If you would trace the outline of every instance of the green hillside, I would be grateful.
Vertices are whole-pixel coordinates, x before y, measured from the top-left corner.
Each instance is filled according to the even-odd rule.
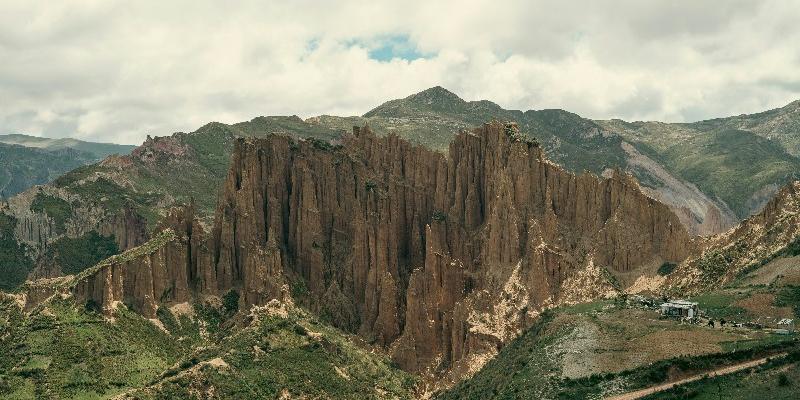
[[[290,305],[260,309],[246,319],[241,315],[234,315],[225,304],[211,302],[178,308],[174,312],[165,308],[159,309],[157,322],[151,322],[121,306],[110,320],[95,312],[90,304],[77,306],[69,299],[53,298],[26,315],[12,298],[0,293],[0,397],[7,399],[107,399],[117,396],[140,399],[275,398],[286,392],[294,397],[344,399],[369,398],[411,398],[416,382],[411,376],[397,369],[387,359],[355,344],[351,338]]]
[[[255,318],[248,326],[222,338],[219,342],[197,349],[175,366],[165,371],[147,387],[130,393],[131,397],[146,399],[161,399],[196,398],[195,393],[214,393],[210,398],[280,398],[379,399],[401,399],[412,398],[416,382],[411,376],[399,370],[384,356],[378,355],[356,345],[353,337],[346,337],[340,331],[325,325],[302,310],[286,304],[272,303],[265,308],[253,310],[248,318]]]
[[[73,304],[69,301],[57,299],[26,316],[14,301],[4,297],[0,302],[1,337],[0,362],[0,397],[7,399],[29,399],[38,398],[61,399],[90,399],[109,398],[128,389],[144,385],[178,360],[188,349],[138,314],[122,309],[117,312],[113,324],[100,315]]]
[[[778,144],[747,131],[737,130],[724,130],[699,134],[680,140],[667,143],[663,141],[643,141],[638,147],[652,158],[661,162],[666,168],[688,181],[696,184],[698,188],[712,198],[719,198],[726,202],[736,214],[743,218],[750,215],[760,204],[758,200],[768,200],[769,196],[762,199],[751,199],[753,194],[769,184],[781,185],[795,179],[800,175],[800,159],[790,155]]]
[[[680,323],[676,321],[658,319],[657,311],[618,302],[613,304],[608,302],[578,305],[545,313],[536,324],[507,345],[473,377],[438,395],[437,399],[573,399],[602,398],[665,383],[680,377],[701,374],[709,370],[789,351],[800,352],[800,346],[793,336],[774,335],[764,331],[726,329]]]
[[[675,400],[686,399],[709,400],[727,399],[734,400],[745,400],[763,398],[768,398],[772,400],[792,400],[797,398],[800,381],[800,352],[795,352],[788,357],[778,358],[762,366],[733,374],[729,375],[704,379],[683,385],[667,391],[645,397],[648,400]]]

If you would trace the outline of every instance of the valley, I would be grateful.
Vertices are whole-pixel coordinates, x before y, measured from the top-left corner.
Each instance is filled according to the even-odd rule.
[[[112,155],[9,197],[0,208],[0,259],[2,286],[0,394],[5,398],[549,398],[601,398],[627,393],[771,356],[769,362],[724,376],[698,380],[655,394],[653,399],[712,393],[713,385],[759,387],[761,375],[790,382],[774,387],[779,397],[794,383],[798,346],[794,332],[779,332],[780,322],[800,317],[797,229],[800,206],[793,141],[765,139],[764,118],[777,131],[793,123],[797,104],[751,117],[691,124],[632,123],[588,120],[562,110],[508,111],[488,101],[466,102],[439,86],[403,99],[390,101],[360,117],[261,117],[238,124],[209,123],[194,132],[149,138],[128,155]],[[673,297],[698,302],[701,320],[683,321],[661,317],[657,305]]]

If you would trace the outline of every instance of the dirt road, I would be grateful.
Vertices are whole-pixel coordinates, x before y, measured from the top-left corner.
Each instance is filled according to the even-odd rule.
[[[754,360],[747,362],[709,371],[686,378],[672,382],[611,397],[606,398],[606,400],[632,400],[639,399],[648,395],[670,389],[676,386],[701,379],[706,376],[711,377],[729,374],[760,365],[766,362],[769,358],[773,358],[785,356],[785,353]]]

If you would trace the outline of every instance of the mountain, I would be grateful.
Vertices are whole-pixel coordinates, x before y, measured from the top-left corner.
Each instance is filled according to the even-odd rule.
[[[15,145],[31,148],[38,148],[46,150],[51,150],[72,149],[91,154],[96,160],[100,160],[110,155],[117,154],[128,154],[137,146],[129,145],[123,145],[108,143],[89,142],[71,138],[57,138],[59,139],[32,136],[21,134],[7,134],[5,135],[0,135],[0,143]]]
[[[770,112],[690,124],[671,124],[644,122],[592,121],[562,110],[520,111],[506,110],[489,101],[465,101],[440,86],[401,99],[389,101],[360,117],[319,116],[303,120],[297,117],[261,117],[235,124],[210,123],[193,132],[150,138],[129,155],[110,156],[101,162],[76,169],[48,184],[11,197],[0,209],[14,224],[13,239],[19,244],[6,250],[8,258],[29,260],[13,266],[18,273],[23,266],[33,276],[60,276],[60,262],[75,244],[92,245],[95,235],[112,237],[120,252],[143,243],[171,206],[193,202],[204,225],[210,225],[228,166],[236,137],[265,137],[274,133],[289,135],[296,139],[312,138],[335,143],[354,126],[368,125],[379,137],[393,133],[414,143],[447,153],[449,143],[459,131],[493,120],[516,121],[522,135],[539,143],[553,161],[578,174],[585,170],[611,177],[615,168],[635,176],[645,194],[670,206],[691,235],[721,233],[764,204],[779,187],[792,179],[797,163],[784,141],[775,141],[766,133],[771,125],[787,138],[797,117],[797,103]],[[17,279],[3,284],[5,288],[21,283]]]
[[[673,174],[694,185],[710,198],[722,201],[723,209],[730,209],[738,220],[759,211],[779,187],[795,179],[800,165],[797,156],[790,153],[792,149],[782,141],[758,131],[745,130],[750,125],[734,124],[726,118],[715,122],[700,122],[692,124],[628,123],[616,120],[603,122],[605,127],[618,133],[627,140],[636,144],[639,151],[656,161]],[[800,113],[786,113],[796,121],[800,121]]]
[[[455,137],[447,157],[394,136],[378,137],[367,126],[343,137],[339,146],[316,140],[295,141],[286,135],[254,140],[237,139],[212,229],[206,231],[191,208],[172,211],[150,241],[76,274],[69,285],[51,289],[111,315],[120,303],[148,318],[156,318],[161,307],[236,291],[241,298],[240,311],[284,296],[288,287],[296,301],[326,321],[386,351],[403,370],[419,374],[431,382],[456,381],[476,368],[539,316],[544,308],[601,298],[619,292],[630,274],[652,275],[664,261],[679,262],[686,257],[693,243],[675,215],[666,207],[641,193],[635,181],[619,172],[610,178],[571,174],[547,160],[537,144],[520,136],[514,125],[494,122]],[[28,296],[33,307],[40,296]]]
[[[74,247],[67,239],[79,240],[83,245],[92,241],[92,235],[112,236],[120,252],[142,243],[171,206],[193,202],[204,225],[210,224],[230,160],[235,139],[241,137],[265,137],[273,133],[289,135],[297,139],[314,138],[334,143],[354,126],[367,124],[380,136],[393,133],[410,141],[446,153],[450,142],[457,132],[492,120],[516,122],[521,134],[539,143],[553,161],[576,173],[587,170],[610,177],[616,167],[636,177],[645,194],[670,206],[691,235],[724,232],[752,210],[757,210],[781,185],[790,180],[797,168],[795,157],[764,133],[771,125],[787,136],[797,115],[797,104],[760,114],[722,119],[714,123],[676,124],[589,120],[562,110],[521,111],[505,110],[490,101],[465,101],[443,88],[435,87],[402,99],[389,101],[360,117],[319,116],[303,120],[297,117],[261,117],[235,124],[210,123],[191,133],[176,133],[171,136],[150,138],[129,155],[111,156],[101,162],[76,169],[55,180],[52,184],[29,190],[11,198],[1,211],[15,223],[14,240],[20,245],[7,251],[12,258],[29,260],[12,267],[19,271],[23,266],[35,276],[56,276],[61,273],[58,259],[66,258],[47,249]],[[20,281],[14,280],[3,287],[12,287]],[[732,123],[739,120],[758,121],[749,123]]]
[[[686,124],[674,123],[589,120],[563,110],[518,111],[504,109],[489,101],[465,101],[443,88],[435,87],[402,99],[389,101],[360,117],[343,118],[326,116],[312,118],[307,121],[343,130],[355,124],[367,123],[378,132],[393,132],[414,142],[444,151],[454,132],[494,119],[517,122],[524,133],[535,136],[553,161],[576,173],[586,170],[599,174],[618,168],[629,171],[637,178],[650,195],[671,206],[692,233],[705,235],[723,232],[740,220],[759,210],[779,187],[795,178],[800,164],[792,139],[800,124],[799,101],[782,108],[762,113]]]
[[[85,142],[72,139],[50,139],[17,134],[11,135],[0,135],[0,199],[8,198],[33,186],[48,183],[60,175],[84,165],[92,164],[112,154],[127,154],[135,147],[111,144]]]
[[[668,278],[667,285],[675,290],[699,292],[724,287],[753,284],[750,280],[765,270],[773,270],[766,276],[760,277],[765,285],[795,284],[792,258],[800,254],[800,181],[795,181],[783,187],[767,204],[761,212],[747,219],[735,228],[710,240],[702,252],[688,259],[675,270]],[[782,263],[788,264],[782,267],[777,266]]]
[[[796,259],[797,183],[786,186],[757,213],[721,235],[697,238],[692,233],[721,231],[739,218],[711,187],[728,187],[740,168],[751,175],[774,165],[779,174],[740,178],[766,198],[784,177],[780,168],[794,158],[781,144],[738,126],[707,132],[665,123],[670,145],[630,127],[642,124],[587,120],[562,110],[506,111],[489,101],[466,102],[440,87],[382,105],[363,117],[261,117],[238,124],[209,123],[194,132],[151,138],[128,155],[110,156],[0,203],[0,283],[11,292],[2,296],[0,393],[7,397],[183,398],[187,397],[480,398],[586,398],[614,395],[758,358],[786,356],[787,364],[769,363],[768,375],[795,367],[793,335],[772,335],[763,329],[800,313]],[[714,328],[661,319],[653,305],[673,293],[699,302],[704,318],[741,322],[741,328]],[[777,162],[761,165],[738,147]],[[548,148],[572,167],[562,167],[548,157]],[[589,165],[597,174],[573,173],[581,165]],[[681,139],[692,145],[675,149]],[[783,122],[794,114],[779,113]],[[691,344],[677,351],[675,343]]]
[[[248,122],[231,125],[211,123],[190,134],[178,133],[170,137],[150,138],[128,155],[112,155],[100,162],[75,169],[55,179],[52,183],[31,189],[10,198],[6,204],[0,204],[0,210],[13,228],[5,235],[18,244],[5,250],[5,258],[26,261],[13,263],[0,263],[3,270],[16,272],[0,274],[0,287],[10,289],[23,282],[17,276],[31,273],[35,277],[59,276],[66,272],[61,261],[80,249],[106,247],[102,242],[109,238],[116,243],[117,251],[124,251],[144,243],[157,223],[172,205],[193,202],[207,222],[213,215],[217,195],[226,175],[235,138],[303,131],[308,135],[331,140],[340,135],[325,128],[310,125],[295,117],[257,118]],[[70,269],[77,272],[92,265],[93,258],[77,261]]]
[[[698,380],[649,397],[659,399],[714,398],[751,399],[768,392],[771,398],[795,398],[800,367],[800,350],[795,333],[775,331],[782,321],[800,319],[800,223],[800,182],[793,182],[780,189],[761,211],[734,228],[703,243],[700,251],[655,278],[642,277],[625,291],[629,294],[642,293],[636,296],[620,295],[613,301],[602,301],[548,310],[533,326],[503,348],[496,357],[470,379],[462,381],[438,397],[444,399],[518,398],[606,398],[694,375],[700,377],[714,370],[756,359],[770,357],[764,365],[727,376]],[[716,327],[676,323],[660,318],[656,307],[662,296],[684,297],[699,304],[703,318],[715,321],[726,320],[737,328],[723,329],[717,321]],[[675,351],[674,343],[681,343],[680,351]]]
[[[44,184],[67,172],[76,168],[96,161],[90,154],[70,149],[65,149],[50,151],[0,143],[0,198],[5,199],[23,191],[35,185]]]

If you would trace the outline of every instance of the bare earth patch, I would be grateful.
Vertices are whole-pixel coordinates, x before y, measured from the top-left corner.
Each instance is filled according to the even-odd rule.
[[[773,282],[779,285],[800,285],[800,256],[791,257],[778,258],[759,268],[744,279],[742,284],[749,285],[771,285]]]

